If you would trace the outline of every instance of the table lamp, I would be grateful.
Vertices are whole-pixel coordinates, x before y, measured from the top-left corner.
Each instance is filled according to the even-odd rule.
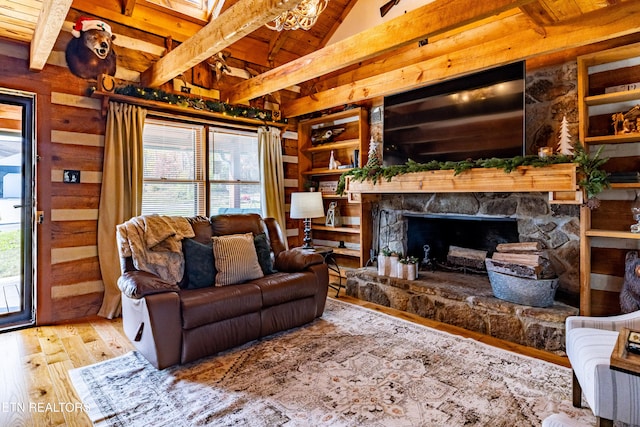
[[[320,192],[300,192],[291,194],[290,217],[293,219],[304,219],[304,241],[303,249],[313,249],[311,234],[311,218],[319,218],[324,216],[324,209],[322,195]]]

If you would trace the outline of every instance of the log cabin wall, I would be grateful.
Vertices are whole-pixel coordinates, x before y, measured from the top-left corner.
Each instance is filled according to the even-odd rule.
[[[101,100],[89,95],[96,82],[80,79],[68,70],[64,56],[66,46],[71,37],[70,30],[79,13],[72,10],[67,17],[66,24],[43,71],[34,73],[29,70],[29,45],[0,40],[0,87],[36,93],[37,152],[38,156],[36,210],[44,212],[44,222],[36,227],[37,239],[36,269],[37,324],[46,324],[95,315],[102,304],[103,288],[97,254],[97,223],[102,174],[105,128],[106,120],[102,112]],[[165,39],[110,22],[117,41],[114,49],[118,55],[118,68],[116,77],[132,81],[165,51]],[[288,131],[283,136],[283,148],[287,198],[291,192],[297,189],[297,133]],[[81,184],[63,184],[64,169],[80,170]],[[297,222],[286,224],[291,246],[297,244]]]
[[[39,74],[30,72],[28,66],[29,51],[27,46],[0,41],[0,86],[36,93],[37,154],[39,158],[36,168],[36,209],[44,212],[44,222],[37,226],[37,271],[36,275],[37,319],[39,324],[81,317],[96,313],[101,301],[103,291],[98,264],[96,235],[97,212],[100,189],[105,122],[101,113],[99,100],[86,97],[86,82],[71,75],[65,67],[47,65]],[[62,169],[76,169],[81,171],[82,184],[62,184]]]
[[[37,256],[37,322],[44,324],[78,318],[97,313],[101,303],[103,288],[98,265],[96,236],[98,207],[101,182],[105,121],[99,100],[90,97],[87,90],[96,83],[77,78],[68,71],[64,57],[64,50],[71,37],[69,31],[79,12],[71,9],[65,26],[44,69],[39,72],[30,72],[28,63],[29,45],[0,40],[0,86],[36,93],[37,153],[40,159],[37,165],[37,210],[44,212],[44,223],[36,227]],[[135,82],[143,71],[166,51],[167,40],[109,20],[116,38],[114,47],[118,55],[118,78]],[[297,191],[297,136],[292,125],[283,140],[287,201],[291,192]],[[552,55],[529,62],[535,68],[573,61],[577,55],[610,47],[612,45],[603,43]],[[63,169],[76,169],[81,171],[81,184],[62,184]],[[286,226],[291,246],[298,244],[298,222],[289,219]],[[553,134],[535,138],[535,144],[553,141]],[[612,42],[618,45],[636,41],[634,36]],[[234,80],[229,80],[229,86],[233,86]],[[552,96],[547,100],[554,105]]]

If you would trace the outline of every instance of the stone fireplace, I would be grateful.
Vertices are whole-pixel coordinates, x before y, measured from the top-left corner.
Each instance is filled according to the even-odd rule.
[[[418,194],[382,194],[373,212],[373,248],[375,252],[385,247],[398,252],[424,258],[423,245],[431,245],[431,258],[445,259],[449,244],[470,248],[486,250],[491,254],[498,243],[536,241],[542,244],[560,282],[555,305],[547,308],[528,307],[497,299],[493,296],[487,276],[480,274],[422,270],[417,280],[411,281],[377,275],[375,268],[369,267],[347,273],[346,291],[348,295],[510,341],[564,355],[564,321],[566,316],[578,314],[579,291],[579,207],[575,205],[549,205],[547,193],[422,193]]]
[[[382,195],[374,219],[374,230],[379,230],[373,241],[373,248],[378,250],[384,247],[406,254],[423,258],[422,246],[429,243],[432,247],[432,257],[445,258],[448,244],[493,252],[497,243],[538,241],[545,248],[560,283],[556,298],[577,307],[579,294],[579,207],[575,205],[549,205],[547,193],[421,193],[423,194]],[[424,234],[422,227],[425,222],[432,222],[436,226],[430,241],[422,241]]]

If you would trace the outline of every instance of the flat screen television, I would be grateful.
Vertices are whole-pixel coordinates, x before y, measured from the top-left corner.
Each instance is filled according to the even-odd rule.
[[[383,165],[405,164],[408,158],[420,163],[426,163],[432,160],[445,161],[458,161],[468,159],[493,158],[508,158],[525,154],[524,128],[525,62],[515,63],[483,71],[390,96],[384,97],[383,150]]]

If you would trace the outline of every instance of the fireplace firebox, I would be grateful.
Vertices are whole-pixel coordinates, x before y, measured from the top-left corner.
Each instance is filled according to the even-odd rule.
[[[519,242],[517,219],[508,217],[492,217],[440,214],[423,214],[405,213],[407,224],[407,254],[423,260],[425,255],[424,246],[429,245],[429,259],[438,263],[445,263],[450,246],[457,246],[470,249],[475,249],[487,251],[490,257],[499,243]]]

